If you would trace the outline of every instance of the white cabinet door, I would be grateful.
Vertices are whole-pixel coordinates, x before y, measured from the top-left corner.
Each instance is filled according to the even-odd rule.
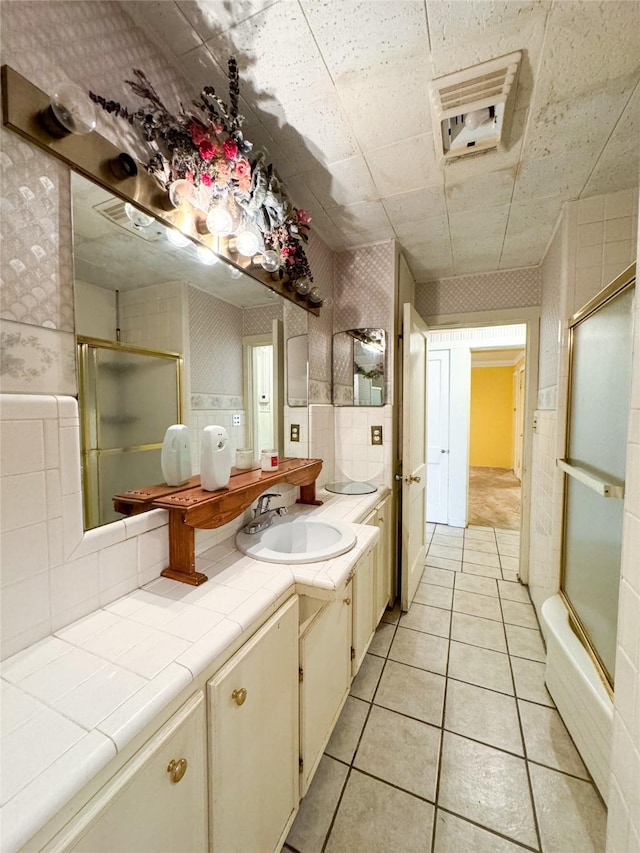
[[[205,853],[208,846],[205,704],[203,694],[199,693],[192,697],[88,804],[47,850],[81,853]]]
[[[295,595],[272,617],[208,683],[210,718],[210,805],[212,848],[215,853],[268,853],[280,849],[298,806],[299,766],[298,711],[298,599]]]
[[[374,613],[375,578],[374,548],[361,558],[356,565],[353,583],[353,623],[352,642],[353,648],[352,675],[355,676],[363,660],[374,633],[376,625]]]
[[[376,520],[380,535],[377,546],[376,598],[376,624],[379,623],[387,607],[391,603],[395,562],[392,553],[391,525],[392,521],[391,514],[392,507],[391,496],[387,497],[376,509]]]
[[[348,694],[351,681],[351,640],[352,586],[350,583],[336,600],[328,604],[319,612],[300,638],[300,740],[302,767],[300,796],[305,794]]]

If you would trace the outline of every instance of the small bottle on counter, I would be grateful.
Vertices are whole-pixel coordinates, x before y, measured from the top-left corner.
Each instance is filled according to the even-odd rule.
[[[246,470],[253,468],[254,458],[253,450],[249,448],[236,449],[236,458],[235,467],[239,469]]]
[[[277,449],[263,449],[261,452],[261,467],[263,471],[270,472],[278,470],[279,464],[279,457]]]

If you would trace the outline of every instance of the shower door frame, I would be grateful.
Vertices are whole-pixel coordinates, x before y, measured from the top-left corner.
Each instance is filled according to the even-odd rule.
[[[636,285],[636,264],[633,263],[575,313],[568,321],[568,370],[564,446],[562,459],[556,461],[563,472],[562,519],[562,528],[560,558],[560,583],[559,594],[568,611],[570,625],[593,662],[602,682],[612,699],[614,691],[613,684],[589,636],[565,591],[565,555],[567,506],[568,500],[567,477],[572,476],[581,479],[569,471],[572,466],[564,461],[568,459],[571,417],[572,383],[574,356],[574,331],[577,326],[624,292]],[[624,498],[624,490],[614,486],[614,491],[610,494],[603,493],[603,497],[611,499]]]
[[[95,364],[89,365],[90,359],[95,359],[96,350],[109,350],[124,353],[159,358],[175,362],[176,370],[176,411],[179,424],[183,422],[183,358],[180,353],[143,347],[111,340],[78,335],[76,339],[76,351],[79,391],[81,471],[83,500],[83,527],[86,532],[113,522],[101,522],[89,527],[92,516],[91,500],[93,487],[97,491],[99,507],[99,475],[92,477],[88,463],[91,428],[90,424],[91,414],[81,402],[91,400],[89,388],[89,379],[91,371],[95,376]],[[157,450],[162,448],[162,442],[112,448],[95,448],[101,453],[107,455],[120,455],[130,452]],[[99,410],[96,402],[94,419],[99,423]]]

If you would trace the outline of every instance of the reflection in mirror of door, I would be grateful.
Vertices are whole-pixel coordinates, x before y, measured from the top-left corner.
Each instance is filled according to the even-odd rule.
[[[385,402],[386,342],[386,332],[382,329],[363,328],[347,330],[334,335],[333,350],[333,401],[335,406],[383,406]]]
[[[180,406],[165,410],[166,399],[176,399],[176,380],[169,386],[162,380],[155,391],[145,384],[143,407],[133,406],[140,395],[129,393],[119,381],[132,378],[122,370],[109,373],[115,404],[107,414],[96,405],[97,389],[90,375],[82,382],[79,401],[82,419],[92,427],[83,430],[83,483],[86,504],[85,529],[121,518],[112,508],[111,494],[161,482],[160,454],[165,428],[181,419],[190,429],[193,473],[198,474],[202,428],[216,423],[227,428],[232,451],[252,446],[244,377],[247,367],[243,351],[243,338],[274,333],[273,321],[283,319],[283,300],[274,292],[220,259],[212,266],[209,257],[200,260],[195,244],[180,249],[168,241],[165,227],[154,220],[146,225],[136,224],[135,209],[72,172],[73,238],[77,338],[108,343],[101,349],[124,360],[144,349],[165,360],[171,353],[181,361]],[[282,452],[282,396],[265,387],[262,400],[263,426],[269,431],[270,423],[281,422],[263,441]],[[89,492],[86,487],[88,471],[93,470],[99,484],[101,467],[110,471],[108,481]],[[128,437],[123,430],[134,423],[136,433]],[[284,371],[281,357],[271,367]],[[145,464],[130,463],[144,454]],[[114,428],[122,433],[113,439]],[[291,304],[291,310],[305,312]]]

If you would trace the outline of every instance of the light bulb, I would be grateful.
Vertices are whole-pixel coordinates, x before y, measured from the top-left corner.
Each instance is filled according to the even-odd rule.
[[[475,110],[465,114],[464,119],[464,124],[467,129],[474,130],[490,118],[490,113],[489,108],[480,108],[482,109]]]
[[[244,230],[237,234],[236,241],[236,248],[239,253],[246,257],[251,257],[259,251],[260,245],[260,241],[258,235],[252,231]]]
[[[229,274],[232,279],[236,279],[240,278],[243,274],[242,270],[236,267],[230,265],[229,270]]]
[[[131,223],[133,225],[137,228],[146,228],[154,222],[154,218],[151,216],[146,214],[138,209],[133,205],[128,202],[124,206],[124,210],[127,217]]]
[[[268,272],[274,272],[280,267],[280,258],[279,253],[274,250],[268,250],[263,253],[260,262],[263,269]]]
[[[199,247],[198,245],[196,251],[199,261],[205,265],[209,265],[210,266],[214,265],[218,262],[218,258],[216,254],[208,247],[200,245]]]
[[[181,248],[188,246],[190,242],[189,238],[185,236],[182,232],[175,228],[167,228],[167,238],[172,245]]]
[[[308,299],[312,304],[319,305],[323,303],[323,299],[318,288],[314,286],[308,293]]]
[[[232,233],[233,221],[230,213],[225,209],[221,207],[212,207],[209,211],[206,218],[206,226],[209,232],[221,236],[227,236]]]
[[[171,183],[168,190],[169,194],[169,200],[173,207],[177,208],[183,205],[188,204],[197,205],[197,192],[194,185],[186,179],[179,179]]]
[[[306,296],[309,292],[311,288],[310,282],[306,279],[299,279],[295,284],[295,289],[298,294],[302,296]]]
[[[58,132],[57,136],[61,137],[71,133],[82,135],[88,134],[96,128],[97,123],[96,112],[96,106],[81,87],[73,84],[66,84],[59,87],[52,96],[50,106],[50,116]]]

